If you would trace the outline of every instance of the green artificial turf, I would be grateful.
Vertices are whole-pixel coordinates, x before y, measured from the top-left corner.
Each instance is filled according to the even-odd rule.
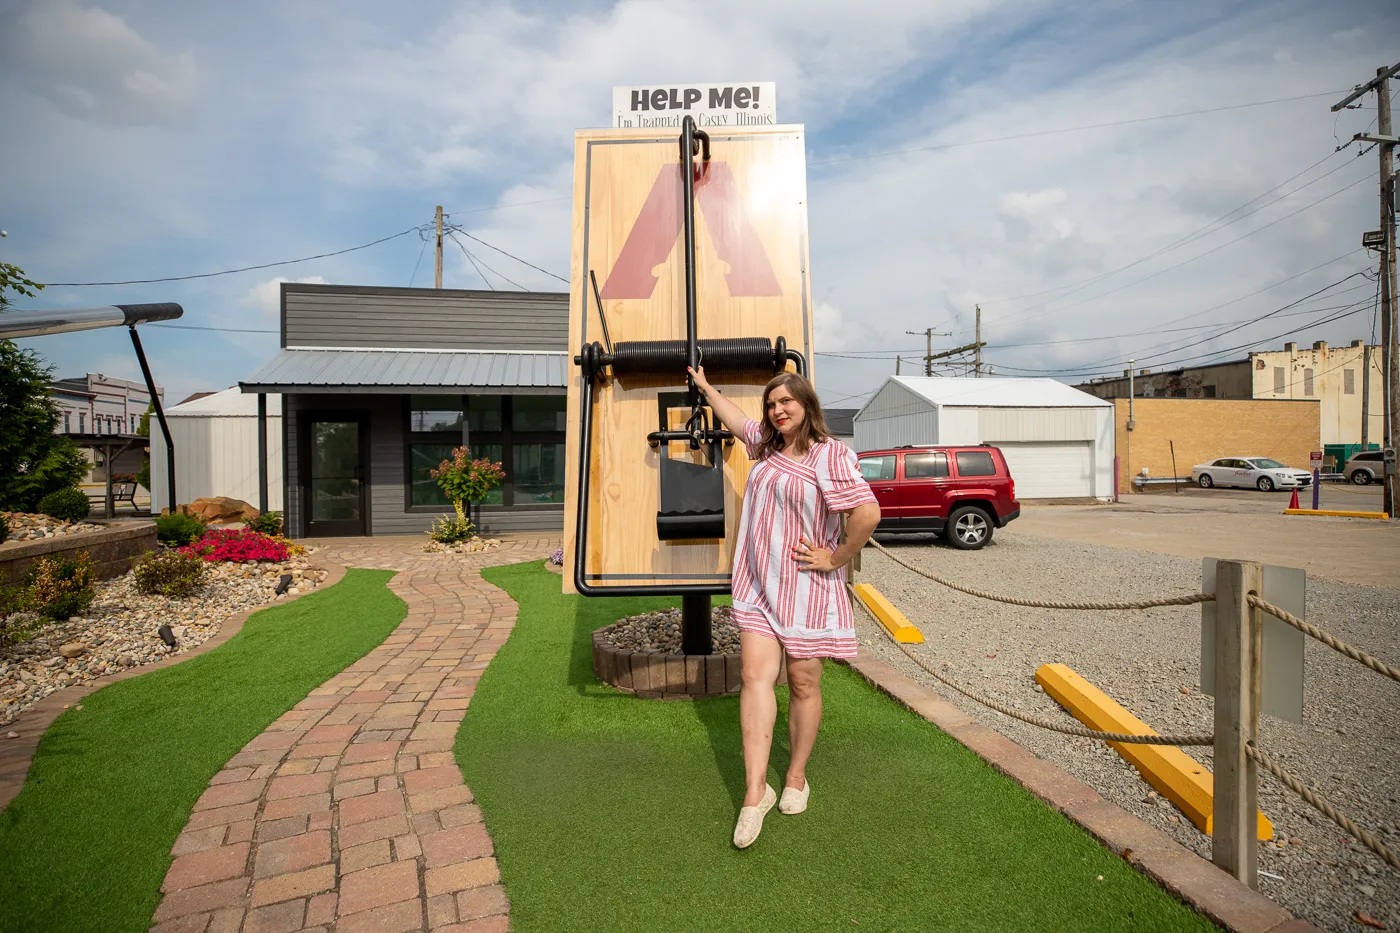
[[[533,564],[491,568],[483,574],[519,602],[518,627],[479,683],[456,743],[456,755],[495,841],[516,931],[938,931],[1169,931],[1215,928],[941,731],[893,703],[844,666],[828,663],[824,679],[825,719],[808,775],[813,791],[809,812],[792,818],[771,810],[758,843],[744,852],[732,848],[732,829],[744,790],[737,699],[662,702],[637,699],[597,683],[591,668],[590,632],[625,615],[675,603],[657,600],[562,597],[559,577]],[[787,760],[786,689],[782,689],[770,783],[779,788]]]
[[[386,588],[391,571],[350,570],[339,584],[253,615],[236,636],[215,650],[179,664],[106,687],[83,700],[83,710],[66,710],[43,735],[23,790],[0,816],[0,931],[147,931],[171,860],[169,851],[209,781],[243,746],[315,688],[381,643],[406,615],[406,605]]]

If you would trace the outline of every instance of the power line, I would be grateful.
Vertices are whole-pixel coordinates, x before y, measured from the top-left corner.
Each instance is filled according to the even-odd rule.
[[[1172,343],[1150,345],[1132,352],[1132,358],[1144,362],[1202,344],[1270,318],[1312,299],[1353,278],[1366,275],[1366,271],[1358,271],[1321,289],[1262,315],[1242,321],[1224,323],[1215,326],[1223,326],[1227,328],[1193,342],[1178,346],[1156,353],[1147,352]],[[1096,360],[1078,368],[1086,369],[1106,364],[1119,358],[1115,356]],[[1313,309],[1308,313],[1315,313],[1320,309]]]
[[[420,230],[420,238],[423,242],[407,287],[412,287],[417,272],[422,260],[424,254],[425,254],[429,239],[424,232]]]
[[[423,225],[418,225],[391,235],[361,245],[335,251],[296,259],[254,265],[215,272],[137,280],[97,282],[59,282],[47,283],[53,286],[73,287],[114,286],[171,282],[209,278],[294,264],[341,255],[369,248],[401,237],[420,229]]]
[[[485,275],[475,258],[456,238],[451,236],[450,230],[448,235],[454,244],[458,246],[475,270],[478,276],[482,281],[490,290],[495,291],[495,287]]]
[[[1070,127],[1046,130],[973,140],[827,159],[808,163],[813,166],[924,152],[939,151],[997,142],[1011,141],[1065,133],[1091,130],[1192,116],[1332,96],[1339,92],[1334,91],[1217,107]]]
[[[456,243],[462,251],[468,258],[474,266],[480,265],[493,274],[509,283],[522,291],[530,291],[523,286],[507,277],[485,263],[484,260],[480,260],[467,250],[464,244],[461,243],[456,234],[461,230],[452,229],[449,233],[454,243]]]
[[[1088,285],[1125,270],[1185,244],[1189,241],[1254,203],[1312,170],[1337,155],[1337,151],[1333,151],[1303,170],[1232,210],[1166,246],[1126,265],[1102,274],[1036,292],[1013,296],[983,300],[981,304],[997,304],[1037,297],[1081,285]],[[1306,184],[1311,184],[1331,174],[1330,172]],[[1306,186],[1305,185],[1284,196],[1286,197]],[[1269,203],[1277,203],[1281,198]]]
[[[558,280],[569,284],[570,280],[542,268],[501,249],[467,232],[459,226],[452,226],[452,230],[484,246],[533,269]]]
[[[1299,327],[1244,344],[1157,364],[1158,368],[1169,370],[1175,368],[1182,368],[1184,364],[1232,353],[1275,341],[1311,328],[1329,324],[1360,312],[1369,301],[1364,300],[1351,305],[1327,318],[1313,321]],[[1041,370],[998,364],[1000,368],[1019,372],[1042,373],[1057,373],[1064,379],[1076,378],[1081,379],[1116,375],[1116,371],[1096,370]]]
[[[240,333],[277,334],[281,332],[276,329],[257,329],[220,327],[163,323],[152,323],[143,326],[175,329],[205,331]]]
[[[1052,299],[1024,310],[1032,311],[1044,308],[1043,313],[1038,315],[1020,315],[1002,323],[1019,322],[1081,306],[1138,285],[1235,244],[1312,208],[1358,185],[1371,180],[1369,174],[1329,194],[1231,240],[1136,280],[1087,298],[1054,308],[1046,307],[1058,299]]]

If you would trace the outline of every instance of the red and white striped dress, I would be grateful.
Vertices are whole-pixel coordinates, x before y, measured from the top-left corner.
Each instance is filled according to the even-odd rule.
[[[811,447],[801,463],[775,452],[761,458],[761,424],[751,418],[742,429],[750,459],[759,461],[749,474],[737,536],[738,541],[732,574],[732,618],[740,629],[776,638],[792,658],[855,657],[858,645],[843,567],[835,572],[801,571],[792,551],[804,536],[815,546],[834,551],[839,544],[840,524],[838,514],[876,499],[859,471],[856,453],[833,437]]]

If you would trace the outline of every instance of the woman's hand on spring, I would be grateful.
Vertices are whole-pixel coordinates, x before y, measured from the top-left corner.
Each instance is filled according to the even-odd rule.
[[[823,548],[816,548],[812,546],[810,541],[804,537],[800,539],[800,544],[793,548],[794,559],[799,563],[799,571],[804,572],[810,571],[831,572],[840,568],[833,561],[833,552]]]

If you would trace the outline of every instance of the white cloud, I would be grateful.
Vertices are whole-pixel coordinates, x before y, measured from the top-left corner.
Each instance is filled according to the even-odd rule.
[[[97,7],[83,7],[69,0],[36,0],[18,19],[7,46],[6,58],[25,75],[31,88],[71,116],[122,125],[177,125],[189,121],[198,93],[197,69],[191,52],[172,54],[158,49],[120,17]]]
[[[327,284],[326,278],[319,275],[293,279],[281,275],[259,283],[248,290],[245,295],[245,304],[252,306],[265,318],[278,319],[280,312],[281,283],[316,284]]]

